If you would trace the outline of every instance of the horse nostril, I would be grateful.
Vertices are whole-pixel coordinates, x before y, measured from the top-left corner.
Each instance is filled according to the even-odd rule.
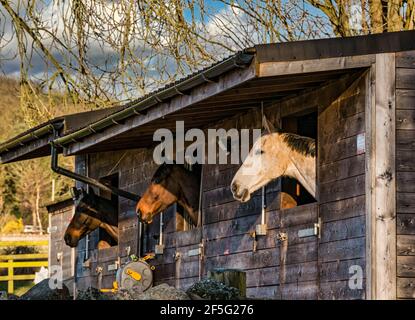
[[[231,186],[232,193],[233,191],[235,193],[236,192],[238,188],[236,183],[233,183]]]
[[[244,199],[248,194],[248,190],[247,189],[243,189],[241,193],[241,198]]]
[[[66,244],[67,242],[67,244],[71,242],[70,239],[71,241],[71,236],[69,234],[65,234],[64,238],[65,242]]]
[[[142,217],[141,211],[138,209],[137,208],[137,212],[136,210],[138,220],[140,223],[147,224],[147,223]]]

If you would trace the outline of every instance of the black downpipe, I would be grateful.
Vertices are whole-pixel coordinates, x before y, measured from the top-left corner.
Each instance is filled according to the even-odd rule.
[[[99,181],[89,177],[81,175],[58,166],[58,152],[56,146],[51,141],[51,166],[52,170],[58,174],[62,175],[86,184],[96,187],[100,189],[128,199],[136,202],[140,200],[140,196],[117,188],[110,185],[107,185],[100,182]]]
[[[58,174],[65,176],[88,185],[93,186],[105,191],[110,192],[118,196],[126,198],[135,202],[139,201],[141,197],[137,195],[124,190],[119,189],[110,185],[104,184],[95,179],[85,176],[76,173],[58,166],[58,151],[56,146],[53,142],[50,142],[51,148],[51,169]],[[145,248],[145,243],[146,226],[139,220],[138,231],[138,236],[140,240],[139,242],[138,255],[143,257]],[[56,131],[55,133],[55,139],[56,137]]]

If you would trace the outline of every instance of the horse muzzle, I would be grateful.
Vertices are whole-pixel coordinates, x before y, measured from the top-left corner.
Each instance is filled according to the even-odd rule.
[[[66,244],[67,245],[72,248],[77,247],[78,241],[79,240],[74,241],[76,240],[68,233],[64,235],[64,240]]]
[[[146,220],[142,218],[142,214],[140,210],[137,210],[137,217],[139,222],[145,224],[150,224],[152,221],[152,219],[148,220]]]
[[[231,190],[234,198],[239,201],[242,202],[246,202],[250,199],[250,195],[248,189],[244,188],[240,188],[240,187],[237,183],[233,182],[231,186]]]

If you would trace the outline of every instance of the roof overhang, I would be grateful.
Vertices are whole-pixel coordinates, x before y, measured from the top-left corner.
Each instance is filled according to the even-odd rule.
[[[142,110],[133,102],[113,117],[109,117],[100,123],[91,124],[97,128],[86,128],[58,140],[66,155],[147,147],[153,146],[152,135],[159,128],[166,128],[175,131],[175,121],[180,120],[185,121],[185,128],[203,128],[220,120],[242,112],[258,108],[263,104],[288,98],[320,86],[326,82],[339,79],[342,75],[369,67],[375,62],[376,54],[382,53],[415,50],[415,31],[408,31],[365,36],[258,45],[235,55],[226,60],[168,87],[168,95],[163,96],[164,91],[158,91],[146,97],[147,104]],[[209,76],[208,72],[213,72],[216,76]],[[185,85],[185,89],[180,88]]]
[[[59,133],[62,132],[64,119],[62,118],[56,118],[24,132],[0,145],[0,155],[1,163],[7,163],[46,156],[50,154],[50,148],[49,143],[53,138],[55,131]]]
[[[205,129],[224,119],[253,110],[260,110],[261,106],[267,106],[277,101],[297,96],[303,92],[307,92],[319,87],[328,82],[339,80],[346,74],[353,73],[363,67],[360,63],[356,68],[351,65],[349,69],[310,72],[302,74],[285,75],[285,70],[278,76],[268,76],[269,70],[255,64],[243,69],[228,74],[226,78],[220,80],[216,83],[211,83],[200,86],[188,95],[173,98],[170,102],[162,103],[151,109],[145,114],[132,116],[118,123],[75,142],[65,145],[64,151],[67,155],[152,147],[158,142],[153,142],[153,135],[156,130],[162,128],[168,129],[176,133],[176,121],[183,121],[185,130],[193,128]],[[258,75],[262,73],[268,73],[263,77]],[[369,60],[365,66],[371,65]]]
[[[369,68],[375,63],[377,54],[415,50],[415,31],[407,31],[356,37],[329,39],[260,45],[245,50],[207,68],[171,84],[144,97],[106,113],[99,117],[95,116],[64,132],[54,142],[63,149],[64,155],[69,155],[147,147],[153,146],[153,133],[159,128],[166,128],[175,131],[176,120],[185,121],[185,128],[205,128],[223,119],[280,101],[303,95],[320,87],[327,83],[333,83],[346,75],[359,73],[363,69]],[[74,118],[73,123],[84,120]]]
[[[1,163],[8,163],[47,156],[51,154],[50,142],[56,138],[55,134],[59,137],[78,130],[89,123],[108,115],[120,109],[120,107],[97,110],[90,111],[67,115],[55,118],[40,125],[30,129],[5,142],[0,145],[0,159]]]

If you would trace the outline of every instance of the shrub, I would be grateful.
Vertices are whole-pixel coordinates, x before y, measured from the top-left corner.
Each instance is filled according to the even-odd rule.
[[[24,228],[24,225],[22,220],[20,217],[19,219],[12,215],[7,215],[3,217],[3,218],[0,225],[0,234],[15,234],[22,233]]]

